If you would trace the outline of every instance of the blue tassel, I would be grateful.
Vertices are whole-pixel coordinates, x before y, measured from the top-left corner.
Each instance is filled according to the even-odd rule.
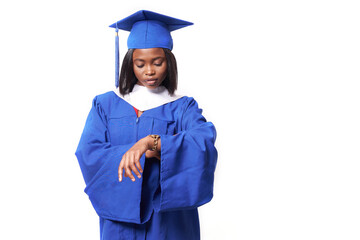
[[[115,43],[115,86],[118,87],[119,87],[119,41],[118,30],[117,26],[115,32],[116,30]]]

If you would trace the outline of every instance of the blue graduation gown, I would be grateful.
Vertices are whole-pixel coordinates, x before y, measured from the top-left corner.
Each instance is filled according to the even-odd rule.
[[[136,239],[159,240],[165,239],[178,240],[195,240],[200,239],[199,221],[197,207],[209,202],[213,196],[214,173],[217,160],[217,151],[214,145],[216,137],[216,131],[214,125],[203,117],[196,101],[190,97],[183,97],[174,101],[146,111],[138,118],[132,106],[113,92],[108,92],[95,97],[82,134],[76,153],[86,185],[85,191],[100,219],[100,234],[102,240]],[[145,158],[145,154],[141,157],[140,162],[144,171],[142,177],[133,182],[126,176],[122,182],[118,182],[118,168],[123,155],[128,150],[140,139],[150,134],[159,134],[161,139],[161,161],[154,158]]]

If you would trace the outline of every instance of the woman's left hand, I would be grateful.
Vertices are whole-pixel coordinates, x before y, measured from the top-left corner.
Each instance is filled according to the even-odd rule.
[[[121,183],[124,172],[124,177],[129,177],[133,181],[135,181],[135,178],[132,172],[139,178],[141,178],[141,174],[143,170],[141,166],[140,161],[141,156],[145,153],[147,158],[151,157],[155,157],[160,159],[160,155],[159,151],[149,151],[152,149],[154,140],[148,136],[141,139],[132,146],[123,156],[118,169],[118,174],[119,180]],[[159,138],[158,148],[161,148],[161,142]]]
[[[119,180],[121,183],[122,179],[123,173],[124,170],[124,177],[128,177],[133,181],[135,181],[135,177],[133,176],[132,171],[139,177],[137,178],[141,178],[141,174],[139,172],[143,173],[143,170],[140,163],[140,159],[143,154],[148,150],[148,143],[146,140],[146,138],[142,138],[129,149],[123,156],[118,169]]]

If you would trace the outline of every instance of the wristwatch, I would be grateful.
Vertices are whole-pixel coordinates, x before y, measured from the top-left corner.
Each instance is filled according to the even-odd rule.
[[[157,150],[158,139],[161,137],[158,135],[151,134],[153,135],[148,135],[154,139],[154,145],[152,149],[150,150],[153,151]]]

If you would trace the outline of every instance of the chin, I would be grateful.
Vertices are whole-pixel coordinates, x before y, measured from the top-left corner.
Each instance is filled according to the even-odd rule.
[[[146,83],[140,83],[142,82],[138,83],[139,85],[144,86],[150,89],[154,89],[160,86],[161,85],[156,83],[154,84],[149,84],[145,82]]]
[[[150,89],[154,89],[158,87],[158,85],[147,85],[146,87]]]

